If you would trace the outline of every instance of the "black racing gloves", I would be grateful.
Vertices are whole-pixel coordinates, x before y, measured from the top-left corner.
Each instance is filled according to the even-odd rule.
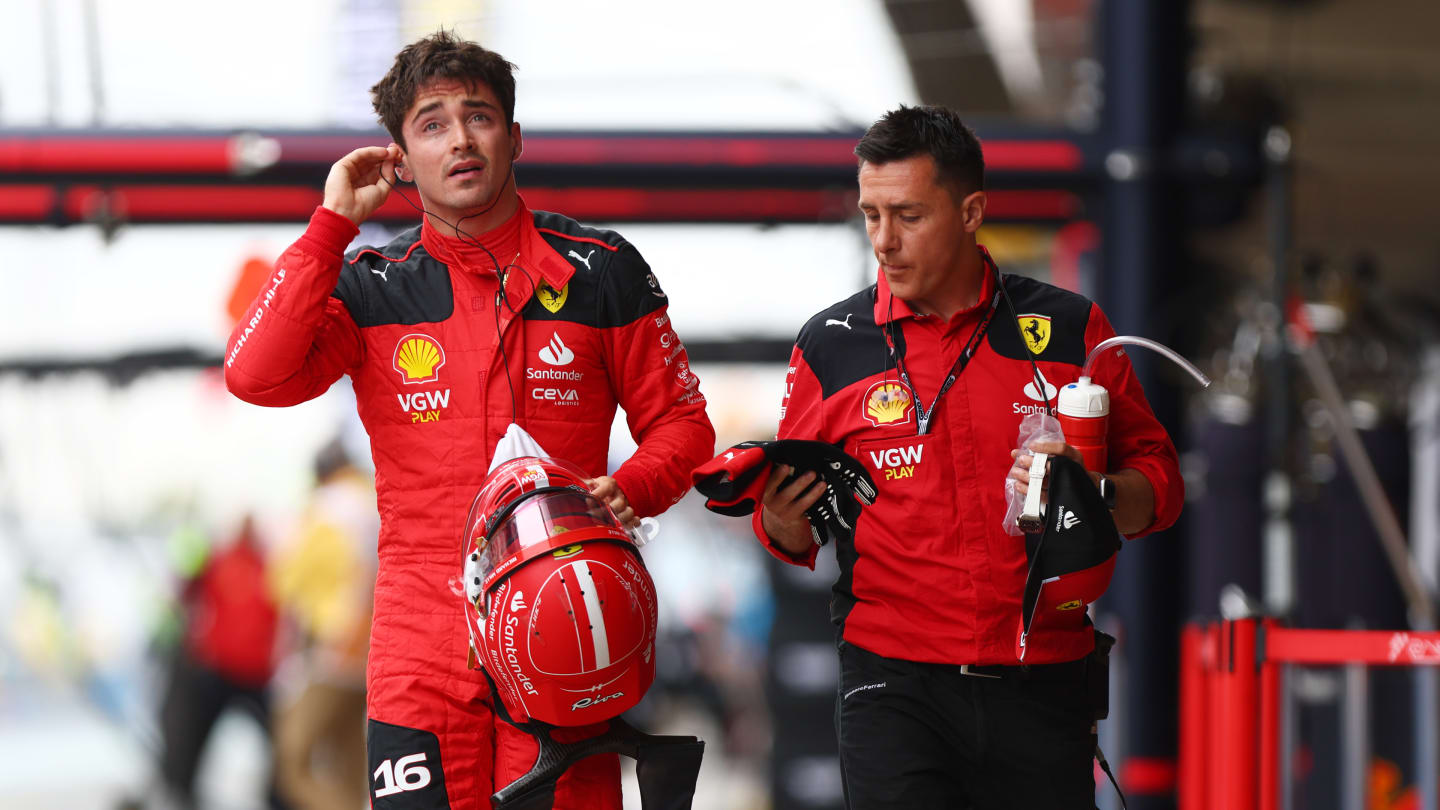
[[[717,513],[732,516],[745,516],[757,510],[773,465],[779,464],[791,466],[795,470],[785,481],[786,485],[805,472],[815,472],[826,484],[825,494],[806,510],[816,542],[821,545],[844,532],[854,530],[844,515],[852,500],[864,505],[872,505],[877,495],[874,481],[859,462],[839,448],[824,442],[791,439],[771,441],[751,441],[739,443],[693,471],[692,480],[697,490],[707,497],[706,507]]]

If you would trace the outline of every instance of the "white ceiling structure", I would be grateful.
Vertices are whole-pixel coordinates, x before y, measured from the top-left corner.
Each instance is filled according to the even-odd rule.
[[[443,26],[480,42],[518,65],[517,119],[533,128],[624,129],[805,129],[864,125],[898,102],[914,102],[914,91],[900,47],[879,0],[732,0],[718,5],[649,0],[601,3],[578,0],[306,0],[253,0],[244,4],[197,3],[186,0],[13,0],[7,6],[8,47],[0,54],[0,126],[271,127],[374,126],[365,90],[382,75],[399,46]]]

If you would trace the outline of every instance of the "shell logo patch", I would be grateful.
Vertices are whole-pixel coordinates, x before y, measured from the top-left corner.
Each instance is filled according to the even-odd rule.
[[[402,337],[396,347],[392,364],[406,385],[438,381],[438,370],[446,363],[443,349],[438,342],[426,335],[416,333]]]
[[[1048,316],[1030,313],[1018,316],[1017,320],[1027,347],[1033,355],[1040,355],[1048,345],[1051,335],[1051,318]]]
[[[536,290],[536,298],[545,309],[552,313],[557,313],[564,305],[568,297],[568,283],[561,288],[558,292],[547,284],[541,281]]]
[[[1083,606],[1083,602],[1079,599],[1075,599],[1060,604],[1056,606],[1056,610],[1063,611],[1069,611],[1078,609]]]
[[[913,409],[913,397],[905,384],[892,380],[883,380],[871,385],[862,402],[862,414],[872,425],[877,426],[909,423]]]

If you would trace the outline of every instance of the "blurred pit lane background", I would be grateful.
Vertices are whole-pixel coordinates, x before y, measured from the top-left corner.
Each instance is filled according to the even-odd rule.
[[[709,402],[720,446],[773,435],[790,341],[808,315],[873,281],[874,264],[854,207],[853,141],[873,119],[900,103],[944,103],[963,112],[986,144],[992,206],[982,238],[1002,267],[1078,290],[1100,301],[1118,330],[1171,344],[1217,380],[1203,395],[1151,358],[1133,354],[1152,403],[1183,451],[1190,502],[1180,526],[1128,548],[1095,621],[1119,636],[1112,716],[1101,733],[1133,808],[1177,806],[1177,638],[1183,622],[1219,615],[1222,595],[1303,627],[1421,629],[1392,571],[1321,400],[1284,325],[1307,323],[1407,536],[1411,560],[1431,598],[1440,561],[1440,255],[1431,190],[1440,184],[1439,10],[1417,0],[741,0],[712,4],[559,0],[257,0],[241,5],[142,0],[6,0],[7,46],[0,54],[0,806],[36,808],[163,807],[156,755],[173,653],[185,632],[186,584],[239,535],[247,515],[267,559],[283,550],[309,516],[318,456],[337,441],[363,473],[369,448],[345,383],[304,406],[270,411],[227,395],[216,368],[236,310],[315,207],[328,165],[355,146],[384,142],[367,94],[403,44],[444,26],[496,50],[519,66],[516,115],[528,139],[516,179],[529,204],[623,231],[657,271]],[[661,518],[662,537],[644,551],[661,593],[664,642],[657,684],[635,719],[651,729],[700,735],[709,742],[696,808],[833,808],[842,805],[831,723],[835,661],[826,605],[834,555],[814,574],[773,564],[740,521],[716,517],[691,496]],[[1319,667],[1296,674],[1294,807],[1417,807],[1427,769],[1421,731],[1440,722],[1411,692],[1408,672],[1377,672],[1366,692],[1365,791],[1342,791],[1344,679]],[[201,807],[265,807],[271,743],[251,714],[223,713],[196,766]],[[415,223],[414,212],[394,199],[359,237],[372,245]],[[621,421],[611,447],[614,465],[632,448]],[[1119,806],[1102,784],[1100,806]]]

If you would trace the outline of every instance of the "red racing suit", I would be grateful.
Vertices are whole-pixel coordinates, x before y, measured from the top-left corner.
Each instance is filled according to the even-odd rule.
[[[1039,393],[1026,346],[994,282],[999,273],[981,248],[988,272],[978,303],[945,322],[935,316],[918,316],[889,290],[882,272],[876,284],[812,317],[801,330],[790,363],[777,438],[822,440],[838,445],[868,468],[880,493],[875,504],[861,510],[851,535],[836,539],[841,574],[833,587],[832,614],[846,641],[882,656],[928,663],[987,665],[1018,665],[1015,649],[1027,564],[1024,538],[1007,534],[1001,527],[1007,508],[1004,485],[1023,416],[1042,411],[1061,386],[1077,380],[1089,349],[1115,333],[1100,308],[1081,296],[1019,275],[1003,277],[1019,321],[1036,337],[1032,345],[1046,391]],[[1171,526],[1183,505],[1183,484],[1173,443],[1152,414],[1124,351],[1118,350],[1096,361],[1095,379],[1111,393],[1108,448],[1110,469],[1134,468],[1144,474],[1154,488],[1156,520],[1137,536]],[[1074,661],[1093,649],[1093,635],[1081,610],[1070,626],[1030,637],[1026,664]],[[994,302],[998,307],[971,360],[936,407],[927,434],[918,436],[916,403],[928,408],[967,342]],[[777,547],[766,535],[757,510],[753,528],[766,547],[783,561],[814,567],[816,546],[797,559]],[[901,357],[916,392],[898,378],[895,355]],[[885,340],[889,322],[895,354]]]
[[[368,740],[374,808],[489,808],[489,794],[528,771],[537,752],[533,739],[491,716],[491,695],[481,673],[467,668],[468,637],[459,589],[461,532],[471,502],[487,472],[495,446],[513,418],[549,453],[598,474],[606,470],[609,435],[618,404],[640,448],[613,474],[638,516],[663,512],[689,488],[689,470],[713,454],[714,434],[683,345],[668,321],[665,294],[636,249],[616,233],[586,228],[561,215],[527,210],[522,200],[515,218],[495,230],[509,229],[509,254],[497,260],[424,224],[382,247],[341,254],[359,231],[348,219],[319,207],[304,234],[279,258],[274,273],[231,336],[224,361],[227,386],[240,399],[265,406],[291,406],[321,394],[344,373],[352,378],[360,416],[370,436],[381,525],[368,675]],[[586,759],[561,778],[556,808],[620,807],[618,759],[610,756]],[[504,275],[504,299],[496,270],[514,255]]]

